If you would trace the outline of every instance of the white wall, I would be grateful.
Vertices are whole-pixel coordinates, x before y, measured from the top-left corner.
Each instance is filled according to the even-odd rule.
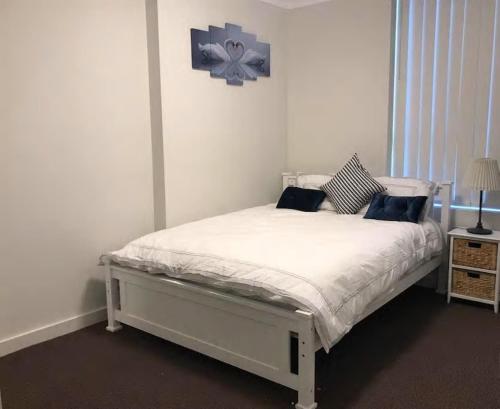
[[[359,153],[362,161],[370,171],[377,175],[385,174],[388,135],[390,50],[391,32],[391,0],[334,0],[317,5],[293,10],[289,13],[287,41],[288,49],[288,137],[287,164],[289,169],[308,172],[337,170],[355,152]]]
[[[1,0],[0,5],[0,180],[0,340],[104,306],[105,300],[101,269],[97,265],[99,255],[153,229],[152,178],[145,15],[144,1],[138,0]]]
[[[285,169],[286,141],[286,11],[255,0],[158,0],[163,117],[167,225],[171,226],[187,221],[273,201],[280,193],[280,173]],[[226,22],[242,25],[244,31],[257,34],[257,40],[271,43],[271,78],[260,77],[256,82],[248,81],[242,86],[227,86],[225,80],[210,78],[209,72],[191,69],[190,28],[207,30],[209,25],[223,27]]]

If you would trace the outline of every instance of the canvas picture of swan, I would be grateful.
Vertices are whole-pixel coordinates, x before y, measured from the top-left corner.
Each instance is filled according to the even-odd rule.
[[[270,44],[258,42],[255,35],[242,32],[242,27],[232,24],[226,23],[224,28],[210,26],[208,31],[191,29],[192,68],[209,71],[212,77],[225,79],[228,85],[243,85],[244,80],[257,80],[258,76],[270,77]]]

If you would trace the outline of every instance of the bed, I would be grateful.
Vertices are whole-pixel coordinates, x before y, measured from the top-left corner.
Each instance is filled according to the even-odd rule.
[[[440,267],[444,261],[443,234],[448,231],[451,183],[438,183],[436,193],[440,199],[440,216],[437,221],[428,219],[418,224],[366,220],[360,215],[339,216],[327,211],[304,213],[286,209],[276,209],[274,205],[261,206],[195,222],[147,235],[104,257],[105,266],[109,332],[119,331],[121,322],[235,366],[298,391],[297,409],[312,409],[317,407],[315,400],[315,352],[322,347],[327,351],[357,323],[409,287]],[[283,174],[283,188],[296,183],[299,175]],[[444,290],[446,279],[440,274],[439,287]]]

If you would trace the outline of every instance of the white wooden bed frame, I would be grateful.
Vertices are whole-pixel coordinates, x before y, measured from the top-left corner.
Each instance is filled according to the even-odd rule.
[[[107,330],[113,332],[118,331],[121,327],[120,323],[129,325],[288,387],[298,391],[298,401],[295,409],[313,409],[317,407],[315,400],[315,353],[321,346],[314,327],[312,313],[299,310],[289,310],[243,297],[213,290],[202,286],[148,273],[106,262],[105,267],[108,323]],[[413,271],[406,274],[393,291],[372,302],[358,322],[366,317],[440,266],[444,276],[440,283],[446,284],[446,266],[441,265],[447,257],[435,257]],[[442,204],[440,221],[443,232],[449,232],[451,182],[439,183],[438,193]],[[298,343],[298,356],[293,359],[298,365],[298,370],[292,370],[292,341]],[[296,175],[283,173],[283,187],[295,184]]]

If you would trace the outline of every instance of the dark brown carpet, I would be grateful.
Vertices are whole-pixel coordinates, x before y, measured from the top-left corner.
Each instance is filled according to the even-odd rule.
[[[371,409],[412,408],[437,409],[500,409],[500,318],[489,309],[474,304],[454,303],[448,306],[442,297],[422,288],[412,288],[359,325],[339,343],[329,355],[317,353],[317,398],[320,409],[362,408]],[[129,327],[116,334],[109,334],[100,324],[24,350],[0,359],[0,386],[4,409],[152,409],[156,408],[175,409],[289,409],[296,398],[295,392]]]

